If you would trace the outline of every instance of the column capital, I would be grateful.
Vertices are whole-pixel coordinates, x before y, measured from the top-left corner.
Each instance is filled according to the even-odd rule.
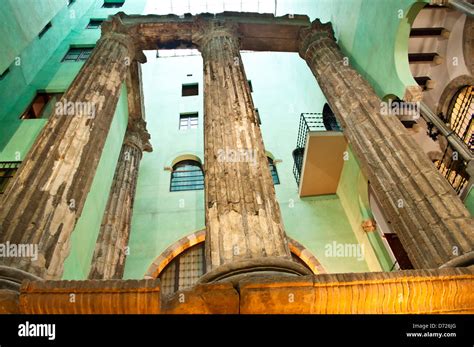
[[[130,55],[129,63],[134,60],[140,63],[146,63],[146,57],[143,52],[137,44],[138,40],[137,34],[130,29],[125,26],[122,21],[124,14],[120,13],[112,17],[111,21],[106,21],[102,23],[101,30],[101,37],[99,41],[104,40],[114,40],[126,47]]]
[[[306,58],[306,54],[307,50],[311,47],[311,45],[323,39],[328,39],[336,41],[333,30],[331,22],[326,23],[322,23],[319,19],[315,19],[310,26],[300,29],[299,36],[299,55],[304,59]]]
[[[141,118],[137,119],[130,116],[130,118],[124,140],[124,144],[135,147],[141,151],[152,152],[152,146],[150,142],[150,135],[146,128],[146,122]]]
[[[232,22],[227,22],[217,19],[206,19],[198,16],[194,22],[192,40],[198,47],[201,52],[213,38],[218,37],[225,37],[234,38],[238,41],[241,35],[239,33],[237,24]]]

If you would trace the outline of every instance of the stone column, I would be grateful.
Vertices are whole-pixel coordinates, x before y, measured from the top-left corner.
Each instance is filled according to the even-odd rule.
[[[3,196],[0,213],[0,243],[8,243],[18,245],[25,244],[37,247],[37,257],[5,257],[0,259],[0,264],[15,269],[25,271],[45,279],[61,279],[64,262],[69,253],[71,234],[81,213],[94,177],[120,94],[122,84],[131,61],[135,59],[145,62],[143,53],[136,50],[133,39],[124,33],[119,18],[113,21],[104,23],[102,36],[93,52],[57,105],[55,110],[20,167],[14,180]]]
[[[89,279],[121,279],[123,275],[127,248],[130,232],[132,213],[138,175],[139,166],[143,151],[151,152],[152,149],[149,140],[150,136],[146,130],[144,120],[140,119],[131,119],[125,137],[116,169],[113,181],[98,237],[89,275]]]
[[[411,137],[395,115],[381,115],[381,101],[367,81],[348,64],[335,41],[330,23],[322,24],[317,20],[311,26],[300,31],[300,56],[307,62],[337,117],[344,129],[344,133],[358,158],[364,172],[381,203],[386,218],[399,237],[415,268],[435,268],[455,259],[462,260],[465,265],[467,259],[473,262],[474,225],[470,214],[450,186]]]
[[[197,20],[192,42],[197,43],[202,54],[204,65],[204,134],[205,158],[204,162],[205,176],[206,234],[205,254],[208,273],[201,279],[202,282],[233,278],[238,274],[265,273],[284,273],[296,274],[307,273],[305,269],[292,261],[270,172],[261,133],[257,121],[251,94],[240,55],[239,40],[236,27],[214,20]]]

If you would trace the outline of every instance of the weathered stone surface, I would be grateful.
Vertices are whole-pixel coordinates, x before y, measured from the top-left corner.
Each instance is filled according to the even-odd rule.
[[[38,258],[35,262],[28,258],[5,258],[0,260],[2,264],[25,270],[46,279],[56,279],[61,277],[64,261],[68,254],[70,236],[81,213],[95,173],[120,93],[120,89],[130,63],[136,56],[133,40],[128,36],[110,31],[105,33],[98,42],[94,51],[60,101],[73,106],[73,111],[69,113],[56,109],[23,162],[16,175],[3,197],[0,213],[0,243],[9,242],[19,244],[38,244]],[[84,106],[94,111],[85,115]]]
[[[298,39],[299,28],[310,25],[309,17],[305,15],[288,15],[276,17],[272,14],[226,12],[215,14],[206,13],[195,16],[188,14],[184,16],[170,15],[127,15],[122,12],[116,15],[120,20],[127,33],[134,34],[143,50],[153,50],[157,48],[193,48],[196,44],[191,38],[197,29],[195,25],[195,20],[218,20],[229,23],[234,23],[242,34],[241,41],[241,50],[298,52]]]
[[[210,283],[197,285],[189,289],[177,292],[172,297],[160,298],[159,280],[61,281],[26,281],[21,288],[20,301],[20,313],[47,314],[110,314],[115,313],[152,314],[157,313],[170,314],[353,314],[474,313],[474,268],[453,268],[426,270],[414,270],[383,273],[365,273],[329,274],[297,277],[279,276],[263,278],[250,278],[240,281],[235,287],[229,283]],[[6,309],[15,311],[15,307],[8,302]],[[0,292],[0,307],[2,307],[2,292]]]
[[[301,31],[300,40],[300,54],[310,67],[336,116],[344,128],[344,133],[358,158],[364,172],[379,199],[388,222],[399,237],[415,268],[436,268],[459,256],[470,254],[470,259],[474,262],[474,225],[472,217],[454,191],[410,136],[395,115],[381,115],[381,101],[372,88],[346,61],[334,39],[331,24],[321,24],[317,19],[311,26]],[[418,207],[422,204],[424,213],[420,213]]]
[[[167,299],[164,298],[162,302],[161,313],[166,314],[239,314],[239,294],[230,283],[211,283],[197,285],[190,289],[176,292],[173,296]]]
[[[151,146],[148,141],[149,135],[146,131],[144,121],[140,119],[130,119],[130,124],[127,130],[117,166],[98,237],[89,275],[89,279],[121,279],[123,275],[125,265],[125,261],[130,233],[132,213],[140,162],[144,150],[151,151]]]
[[[21,289],[20,300],[20,312],[26,314],[152,314],[160,313],[160,280],[153,280],[98,280],[76,281],[43,281],[39,282],[25,281]]]
[[[258,265],[259,260],[270,257],[277,258],[291,262],[291,256],[286,237],[261,134],[256,117],[255,110],[240,54],[238,26],[234,23],[226,23],[216,20],[197,20],[195,29],[192,39],[202,53],[204,65],[204,96],[205,168],[206,240],[206,261],[208,273],[220,267],[226,272],[238,261],[245,266]]]
[[[402,313],[406,314],[421,313],[474,313],[474,293],[471,289],[474,285],[474,273],[472,269],[465,268],[445,269],[404,271],[385,273],[366,273],[328,274],[302,277],[292,280],[270,279],[240,283],[239,287],[240,297],[240,313],[265,314],[387,314]]]
[[[20,313],[19,304],[19,293],[16,291],[5,289],[0,289],[0,314],[16,314]]]

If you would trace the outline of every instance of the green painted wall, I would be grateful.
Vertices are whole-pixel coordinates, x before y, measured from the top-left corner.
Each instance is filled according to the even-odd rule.
[[[468,209],[473,217],[474,215],[474,190],[471,186],[471,188],[467,197],[465,201],[465,204]]]
[[[45,0],[41,1],[33,0],[2,0],[1,4],[2,8],[0,12],[0,36],[2,39],[2,53],[0,56],[0,72],[3,72],[11,63],[37,36],[40,31],[61,9],[65,7],[65,1],[61,0]]]
[[[46,120],[19,120],[20,116],[32,101],[37,91],[56,92],[64,92],[75,77],[82,66],[83,62],[61,62],[70,46],[94,45],[100,36],[100,29],[85,29],[91,18],[105,18],[119,11],[125,11],[129,13],[142,13],[145,6],[146,0],[129,0],[120,9],[107,9],[101,8],[103,2],[99,0],[89,0],[77,1],[67,8],[65,0],[41,0],[46,3],[61,2],[62,7],[54,17],[46,16],[45,12],[39,11],[38,17],[46,23],[51,20],[53,25],[41,39],[36,36],[32,39],[28,46],[21,51],[18,67],[13,57],[9,62],[10,71],[0,83],[0,121],[2,125],[0,129],[0,161],[14,160],[17,151],[23,159],[34,141],[24,141],[26,135],[34,135],[39,133]],[[18,13],[30,13],[32,7],[28,6],[33,0],[15,1]],[[16,25],[14,16],[8,16],[8,22],[1,22],[0,28]],[[8,44],[7,36],[0,36],[0,44]]]
[[[350,148],[348,150],[348,160],[345,161],[337,191],[338,196],[356,236],[360,244],[364,245],[364,250],[366,254],[366,260],[371,271],[389,271],[392,266],[390,258],[380,238],[376,232],[366,233],[362,228],[362,222],[372,217],[368,199],[368,182],[362,172],[355,156]]]
[[[407,17],[409,11],[416,2],[425,3],[429,0],[346,0],[342,1],[326,0],[315,1],[317,15],[323,22],[332,21],[338,42],[345,54],[350,58],[350,62],[371,84],[380,97],[390,94],[403,98],[406,85],[417,85],[409,70],[407,55],[400,57],[400,48],[406,52],[408,40]],[[398,37],[400,25],[405,28],[404,36]],[[397,38],[402,40],[397,47]],[[396,64],[395,57],[396,55],[400,60]]]
[[[202,60],[200,56],[165,58],[155,58],[155,52],[147,52],[148,63],[142,66],[143,74],[147,128],[151,135],[154,152],[144,154],[141,164],[133,216],[130,244],[130,254],[126,259],[125,278],[141,278],[156,257],[180,238],[204,227],[204,191],[169,192],[170,172],[163,169],[180,156],[187,154],[194,155],[203,161],[203,135]],[[277,197],[281,207],[284,223],[288,235],[305,245],[320,261],[329,272],[368,271],[367,262],[341,257],[325,257],[325,247],[333,242],[357,244],[357,240],[339,198],[335,195],[312,198],[300,199],[294,177],[292,152],[295,148],[300,114],[304,112],[321,112],[326,101],[304,61],[295,53],[243,53],[242,56],[248,79],[252,81],[254,102],[259,111],[266,150],[279,161],[277,168],[281,184],[276,186]],[[179,129],[179,113],[199,112],[199,128],[185,131]],[[199,96],[181,97],[181,84],[199,82]]]
[[[291,153],[295,146],[300,112],[321,112],[325,99],[308,68],[296,53],[243,53],[246,71],[254,89],[253,97],[262,119],[262,130],[267,150],[279,161],[277,167],[281,183],[276,190],[288,235],[307,246],[329,272],[350,272],[387,268],[386,256],[379,240],[371,236],[365,239],[360,235],[360,221],[371,213],[360,204],[360,169],[354,159],[345,163],[337,195],[300,199],[292,172],[293,161]],[[143,66],[146,115],[154,149],[154,153],[145,153],[141,165],[132,224],[130,251],[125,270],[126,278],[141,278],[151,263],[163,250],[182,237],[204,227],[203,191],[169,193],[170,172],[163,169],[183,154],[193,155],[203,160],[202,107],[202,62],[200,56],[154,59],[154,52],[149,52],[149,63]],[[118,11],[129,13],[143,13],[145,8],[164,6],[165,0],[127,0],[121,9],[102,9],[100,0],[77,1],[68,9],[63,0],[44,0],[45,6],[37,10],[31,25],[20,27],[14,20],[22,18],[36,6],[31,0],[21,1],[5,0],[8,11],[0,12],[0,43],[9,53],[0,57],[0,72],[9,65],[11,71],[0,84],[0,161],[23,159],[47,120],[18,120],[20,115],[30,103],[37,90],[61,92],[68,88],[83,63],[60,63],[70,45],[92,45],[100,37],[100,30],[84,29],[90,18],[105,18]],[[414,84],[403,56],[404,42],[410,17],[409,11],[414,3],[428,1],[398,0],[302,0],[298,1],[282,0],[277,3],[277,14],[306,13],[313,19],[317,17],[333,23],[339,44],[354,66],[371,82],[379,96],[394,94],[402,98],[406,85]],[[119,151],[127,115],[125,98],[121,98],[93,186],[71,242],[71,256],[67,259],[64,278],[74,279],[86,278],[88,268]],[[325,256],[325,247],[334,241],[341,243],[360,243],[373,246],[373,251],[366,249],[367,261]],[[185,131],[178,130],[179,113],[199,111],[200,129]],[[200,96],[184,98],[180,97],[181,83],[200,82]],[[40,40],[37,33],[51,18],[53,26]],[[466,203],[472,212],[473,200],[472,191]],[[21,57],[20,65],[16,66],[13,59]]]
[[[128,121],[128,107],[126,87],[123,84],[120,97],[97,169],[91,188],[86,200],[81,216],[78,220],[70,241],[71,251],[64,265],[64,270],[63,279],[78,280],[87,278],[104,211],[106,206],[116,166],[120,153]]]
[[[64,92],[72,82],[82,66],[82,62],[61,62],[70,46],[94,45],[100,36],[100,29],[85,29],[90,19],[104,19],[120,10],[129,13],[142,13],[147,0],[128,0],[121,9],[102,9],[102,0],[85,0],[77,1],[67,8],[65,0],[44,0],[40,1],[26,0],[18,1],[8,0],[8,11],[0,12],[0,46],[8,48],[8,54],[0,56],[0,68],[5,61],[11,70],[0,83],[0,161],[22,160],[28,152],[42,128],[47,121],[48,113],[44,119],[20,120],[20,116],[32,101],[37,91],[56,92]],[[71,253],[65,264],[64,279],[85,279],[88,275],[90,263],[118,157],[128,116],[127,97],[121,97],[95,178],[82,213],[71,240]],[[51,20],[52,26],[41,39],[36,35],[46,23]],[[15,34],[10,36],[5,30],[14,30]],[[25,28],[18,28],[17,18]],[[18,66],[14,59],[20,57]]]

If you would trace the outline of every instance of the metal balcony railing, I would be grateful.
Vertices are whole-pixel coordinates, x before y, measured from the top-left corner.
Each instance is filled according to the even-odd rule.
[[[300,116],[299,128],[298,132],[296,148],[293,152],[294,164],[293,171],[298,187],[300,183],[301,173],[303,164],[304,152],[309,132],[318,131],[342,131],[340,126],[332,112],[330,113],[302,113]]]
[[[474,160],[472,149],[472,135],[467,142],[468,137],[464,138],[455,132],[448,122],[449,120],[443,114],[435,115],[423,102],[421,105],[421,114],[426,121],[428,126],[428,135],[436,142],[441,135],[447,140],[447,146],[442,158],[434,162],[436,167],[447,180],[456,192],[460,195],[470,179],[466,169],[470,161]],[[467,123],[465,117],[462,116],[461,123],[468,124],[468,129],[472,123],[472,118]]]
[[[448,145],[445,151],[441,160],[435,161],[435,165],[441,174],[445,177],[457,194],[460,194],[469,181],[469,176],[466,170],[468,162],[461,157],[453,148],[451,145]]]

